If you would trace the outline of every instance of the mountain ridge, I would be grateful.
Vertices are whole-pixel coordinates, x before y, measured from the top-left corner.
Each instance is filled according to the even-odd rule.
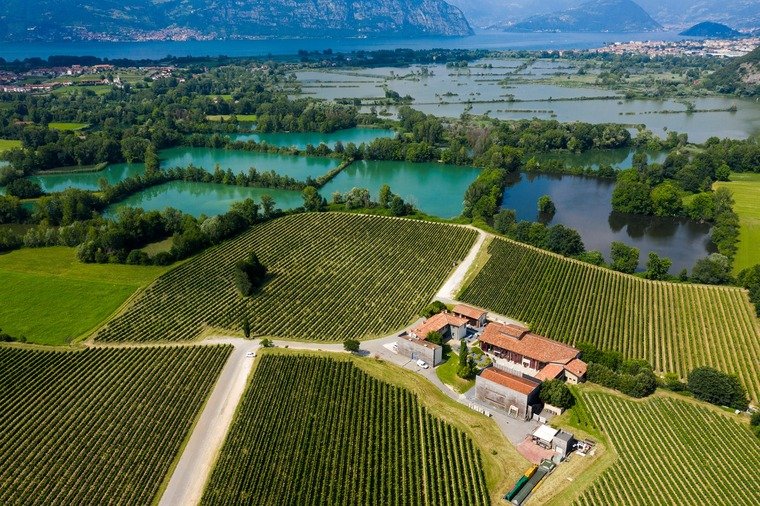
[[[648,13],[632,0],[591,0],[578,6],[548,14],[534,16],[508,27],[507,31],[526,32],[641,32],[658,30],[663,28]]]
[[[460,10],[442,0],[35,0],[4,0],[0,6],[0,40],[20,41],[41,40],[186,40],[331,37],[376,36],[400,35],[412,37],[429,35],[452,36],[472,35],[472,29]]]

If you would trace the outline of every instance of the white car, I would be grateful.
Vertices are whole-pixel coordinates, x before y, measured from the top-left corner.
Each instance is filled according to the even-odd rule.
[[[429,368],[428,364],[424,361],[420,359],[416,361],[417,365],[423,369],[427,369]]]
[[[250,351],[245,354],[246,358],[252,358],[256,357],[256,352]]]

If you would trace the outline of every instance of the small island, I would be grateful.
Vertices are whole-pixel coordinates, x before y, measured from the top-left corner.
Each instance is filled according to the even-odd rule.
[[[706,21],[697,24],[679,34],[683,36],[698,37],[727,39],[741,37],[743,34],[724,24]]]

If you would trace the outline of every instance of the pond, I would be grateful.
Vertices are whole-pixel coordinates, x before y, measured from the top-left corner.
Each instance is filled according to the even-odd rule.
[[[355,187],[366,188],[370,191],[373,199],[377,199],[380,188],[383,184],[388,184],[393,192],[425,213],[444,218],[452,218],[461,214],[463,209],[463,198],[467,188],[481,171],[477,168],[431,163],[419,163],[384,161],[358,161],[349,166],[320,190],[321,195],[329,200],[332,193],[337,191],[344,193]]]
[[[561,160],[565,162],[565,166],[570,167],[591,167],[597,169],[602,165],[609,165],[617,169],[624,169],[631,168],[633,157],[637,151],[629,148],[618,148],[620,149],[598,150],[591,150],[581,153],[566,152],[542,153],[527,156],[534,156],[539,162],[547,160]],[[649,152],[645,151],[649,163],[663,163],[668,154],[668,151],[656,152]]]
[[[537,221],[537,199],[543,195],[550,195],[558,210],[549,225],[562,224],[578,231],[581,235],[587,250],[598,250],[610,261],[610,242],[618,241],[640,249],[640,261],[639,270],[644,270],[649,252],[653,251],[672,260],[671,274],[676,274],[685,267],[690,270],[696,261],[714,251],[709,236],[711,226],[684,219],[622,215],[612,211],[611,197],[615,182],[593,178],[539,174],[520,174],[505,192],[502,207],[516,210],[518,220]]]
[[[333,149],[338,141],[344,144],[353,143],[358,146],[363,143],[368,144],[379,138],[394,138],[396,134],[393,130],[365,128],[352,128],[329,133],[311,132],[260,133],[246,133],[232,134],[228,136],[234,141],[254,141],[258,143],[266,142],[271,145],[283,147],[294,147],[300,150],[304,150],[310,144],[315,147],[322,143]]]
[[[174,208],[197,217],[203,214],[210,216],[226,213],[232,204],[250,198],[259,203],[262,195],[267,194],[273,198],[278,209],[289,209],[301,206],[303,202],[300,192],[284,190],[232,186],[220,184],[174,181],[146,189],[130,196],[124,200],[111,206],[106,210],[106,214],[113,214],[119,207],[140,207],[147,211],[156,210],[160,211],[170,207]]]
[[[127,163],[111,164],[101,171],[91,172],[76,172],[52,174],[36,176],[33,176],[29,179],[39,182],[44,192],[50,193],[63,191],[68,188],[76,188],[91,191],[95,191],[99,189],[98,180],[105,179],[111,185],[115,184],[127,178],[136,176],[144,172],[144,164],[140,163],[127,164]]]

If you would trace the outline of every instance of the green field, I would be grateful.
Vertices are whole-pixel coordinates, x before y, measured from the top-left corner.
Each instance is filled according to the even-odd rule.
[[[465,257],[475,238],[475,232],[461,227],[417,221],[339,213],[310,213],[284,217],[258,225],[234,239],[206,251],[167,273],[144,291],[127,311],[115,319],[97,334],[98,341],[190,340],[209,328],[239,331],[244,315],[249,318],[252,334],[300,339],[342,341],[346,339],[386,335],[411,322],[428,303],[458,261]],[[233,282],[234,264],[250,253],[254,251],[269,270],[269,279],[258,293],[248,298],[241,297]]]
[[[14,148],[21,147],[21,141],[18,140],[0,139],[0,153]]]
[[[164,268],[105,264],[82,264],[76,258],[75,248],[51,247],[35,249],[24,248],[0,256],[0,301],[0,329],[17,338],[24,336],[29,342],[52,345],[65,344],[95,328],[140,287],[148,284],[165,270]]]
[[[0,504],[93,504],[149,504],[153,502],[231,350],[230,346],[198,346],[194,347],[159,347],[128,349],[92,349],[66,352],[26,350],[0,347],[0,451]]]
[[[566,343],[591,342],[602,348],[620,351],[628,358],[645,358],[659,371],[677,373],[683,377],[696,366],[707,365],[738,375],[754,400],[760,399],[760,325],[745,291],[737,288],[654,282],[586,264],[507,240],[497,239],[489,247],[490,259],[460,296],[462,300],[525,322],[536,332]]]
[[[735,201],[734,210],[739,216],[740,224],[739,247],[734,259],[734,269],[735,273],[760,263],[760,174],[754,173],[735,173],[731,175],[730,182],[717,182],[715,187],[725,187],[731,189]]]
[[[642,401],[636,401],[614,394],[592,391],[582,395],[596,425],[609,439],[618,458],[574,503],[579,506],[600,505],[649,505],[760,504],[760,441],[752,434],[747,425],[739,422],[731,415],[719,413],[716,408],[662,394]]]
[[[63,122],[52,122],[48,124],[48,128],[63,131],[76,131],[85,129],[89,127],[89,125],[85,123]]]
[[[229,121],[234,115],[209,115],[205,118],[210,121]],[[237,121],[242,122],[255,122],[257,119],[257,115],[248,115],[243,114],[239,115],[236,115]]]
[[[371,377],[349,361],[303,355],[266,355],[260,358],[231,428],[202,500],[202,504],[282,504],[485,505],[490,503],[479,450],[466,434],[431,414],[411,392]]]

